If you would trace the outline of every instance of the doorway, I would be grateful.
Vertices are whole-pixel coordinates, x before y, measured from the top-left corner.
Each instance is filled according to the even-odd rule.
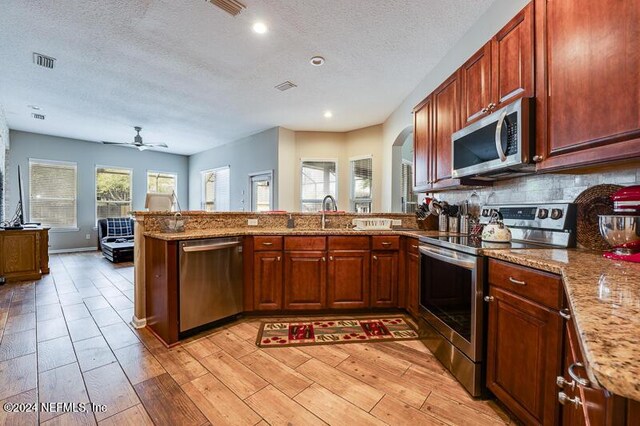
[[[260,212],[273,210],[273,171],[263,172],[251,174],[249,175],[250,185],[250,206],[252,212]]]

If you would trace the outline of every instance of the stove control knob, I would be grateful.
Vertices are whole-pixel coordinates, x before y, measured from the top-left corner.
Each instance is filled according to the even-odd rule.
[[[547,218],[549,213],[548,209],[542,208],[541,207],[538,211],[538,215],[537,215],[539,219],[545,219]]]
[[[551,213],[551,217],[553,220],[557,220],[561,218],[563,215],[563,210],[561,209],[552,209]]]
[[[487,209],[482,209],[482,211],[481,215],[484,217],[488,217],[489,215],[489,210]]]

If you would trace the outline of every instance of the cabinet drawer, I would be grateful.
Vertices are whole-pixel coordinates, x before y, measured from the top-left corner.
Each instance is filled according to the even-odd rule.
[[[370,246],[370,240],[368,236],[329,236],[328,239],[328,246],[329,250],[369,250]]]
[[[405,246],[407,253],[409,253],[418,255],[419,253],[419,240],[415,238],[407,238],[405,242]]]
[[[285,251],[299,251],[326,250],[326,237],[322,236],[302,236],[300,237],[285,237],[284,241]]]
[[[398,250],[400,245],[400,236],[372,236],[372,250]]]
[[[496,286],[522,296],[551,308],[559,310],[562,306],[562,285],[561,278],[556,275],[517,265],[493,259],[489,259],[489,281],[490,285]]]
[[[254,236],[254,251],[277,251],[282,250],[283,246],[283,236]]]

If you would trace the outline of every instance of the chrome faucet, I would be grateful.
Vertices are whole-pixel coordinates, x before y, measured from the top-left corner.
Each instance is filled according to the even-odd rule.
[[[329,221],[326,218],[325,213],[327,200],[330,200],[332,204],[333,208],[332,209],[333,211],[337,211],[337,205],[336,201],[334,197],[330,195],[326,195],[323,200],[322,203],[322,210],[321,227],[323,230],[326,229],[326,225]]]

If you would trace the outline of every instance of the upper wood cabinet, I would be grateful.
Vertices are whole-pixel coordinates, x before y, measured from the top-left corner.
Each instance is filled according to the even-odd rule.
[[[538,164],[539,170],[546,170],[585,166],[640,156],[640,36],[639,32],[640,10],[637,0],[607,0],[578,2],[573,0],[536,0],[536,79],[537,153],[542,162]]]
[[[414,191],[421,192],[427,192],[431,187],[430,153],[433,136],[433,109],[432,96],[429,96],[414,109]]]
[[[509,103],[521,97],[534,96],[534,27],[533,4],[529,4],[504,27],[460,68],[460,76],[462,88],[462,104],[461,111],[463,118],[463,127],[487,115]]]
[[[452,173],[452,134],[461,128],[461,123],[460,104],[461,96],[459,73],[457,72],[451,76],[438,88],[433,93],[433,112],[434,116],[433,131],[433,148],[431,154],[431,175],[434,188],[449,186]]]

